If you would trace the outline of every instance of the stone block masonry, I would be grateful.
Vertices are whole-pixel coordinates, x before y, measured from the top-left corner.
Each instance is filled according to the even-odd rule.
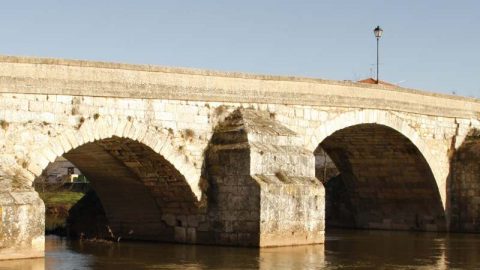
[[[237,245],[252,244],[263,247],[270,246],[324,243],[324,186],[314,177],[315,171],[313,154],[302,147],[301,140],[294,132],[272,120],[270,114],[247,110],[238,110],[231,114],[216,130],[207,156],[212,195],[206,197],[216,201],[218,205],[215,209],[219,228],[228,228],[229,232],[219,231],[216,236]]]
[[[469,133],[457,151],[452,152],[451,159],[450,182],[449,184],[451,197],[451,212],[450,227],[452,231],[461,232],[480,232],[480,167],[478,163],[480,156],[480,131],[477,129],[473,129]]]
[[[474,165],[477,150],[471,132],[479,128],[480,103],[475,99],[429,93],[390,86],[298,78],[254,75],[107,63],[1,56],[0,61],[0,258],[41,257],[43,248],[43,205],[31,185],[51,161],[63,155],[88,175],[101,200],[114,232],[127,238],[176,242],[262,246],[322,243],[325,220],[325,190],[314,175],[321,175],[329,191],[327,175],[338,175],[346,195],[336,205],[356,205],[350,212],[354,218],[348,222],[350,227],[400,229],[449,230],[478,232],[477,197],[476,190],[479,174]],[[328,153],[335,166],[324,168],[315,162],[314,153]]]
[[[5,259],[15,259],[29,257],[43,257],[44,247],[44,226],[45,210],[43,202],[34,191],[24,191],[20,192],[11,191],[7,192],[0,192],[0,260]]]

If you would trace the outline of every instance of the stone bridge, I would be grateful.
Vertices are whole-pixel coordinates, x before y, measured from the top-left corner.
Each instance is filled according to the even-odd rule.
[[[0,259],[44,256],[44,205],[31,184],[49,164],[62,155],[72,162],[87,176],[100,199],[113,233],[124,238],[189,243],[249,246],[272,246],[323,243],[326,225],[360,228],[441,231],[480,232],[480,167],[477,162],[480,151],[480,104],[476,99],[436,94],[389,86],[289,77],[264,76],[148,66],[1,56],[0,65]]]

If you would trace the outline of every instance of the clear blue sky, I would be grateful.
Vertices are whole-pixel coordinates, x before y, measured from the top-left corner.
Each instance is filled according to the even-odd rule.
[[[73,1],[48,0],[40,1],[3,1],[0,10],[0,54],[94,60],[200,68],[268,74],[304,76],[338,80],[356,80],[372,76],[376,57],[375,40],[372,30],[378,23],[385,31],[380,43],[381,54],[380,79],[404,86],[438,92],[480,97],[480,1],[415,0],[393,1],[354,0],[346,1],[299,1],[267,0],[216,1],[200,0],[184,1],[180,0],[164,1],[109,1],[95,0]]]

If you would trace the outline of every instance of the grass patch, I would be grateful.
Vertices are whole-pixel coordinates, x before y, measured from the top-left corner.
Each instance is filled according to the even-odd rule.
[[[45,192],[38,192],[42,200],[44,201],[46,209],[45,218],[45,234],[54,234],[64,236],[66,235],[66,221],[69,214],[70,208],[78,202],[85,194],[81,192],[63,191],[47,191]]]
[[[39,192],[39,194],[42,199],[47,207],[49,206],[53,206],[60,205],[65,206],[69,208],[73,205],[84,196],[84,193],[78,192],[65,191],[61,191],[59,192]]]

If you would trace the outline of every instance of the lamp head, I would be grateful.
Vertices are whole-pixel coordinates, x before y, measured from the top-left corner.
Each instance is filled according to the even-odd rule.
[[[384,30],[379,27],[381,26],[377,26],[374,30],[374,34],[377,39],[379,39],[382,35],[383,31]]]

